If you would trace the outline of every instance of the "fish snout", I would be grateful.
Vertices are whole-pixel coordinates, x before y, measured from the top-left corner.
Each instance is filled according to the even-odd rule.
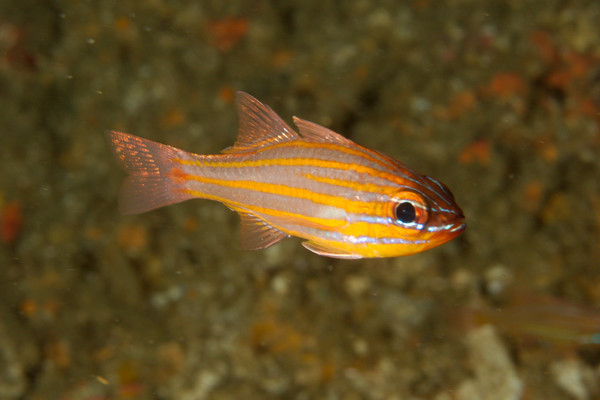
[[[466,228],[465,218],[460,208],[457,213],[452,213],[448,216],[448,220],[441,231],[441,239],[443,242],[448,241],[460,235]]]
[[[436,212],[427,229],[442,241],[447,241],[457,236],[466,229],[465,217],[461,209],[437,213]]]

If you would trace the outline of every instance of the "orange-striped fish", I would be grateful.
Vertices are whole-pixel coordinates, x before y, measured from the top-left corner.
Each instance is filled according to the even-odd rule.
[[[414,254],[445,243],[458,235],[465,229],[464,216],[447,187],[437,180],[417,173],[387,155],[365,148],[322,126],[294,117],[299,133],[288,126],[272,109],[246,93],[238,92],[236,97],[239,119],[239,134],[234,146],[217,155],[197,155],[122,132],[110,131],[108,137],[118,159],[129,175],[122,186],[119,200],[120,210],[126,214],[135,214],[194,198],[201,198],[219,201],[241,214],[242,246],[248,249],[263,249],[289,236],[304,238],[303,246],[317,254],[336,258],[389,257]]]

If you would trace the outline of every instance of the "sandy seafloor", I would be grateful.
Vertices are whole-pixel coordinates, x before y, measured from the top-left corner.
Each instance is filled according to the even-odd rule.
[[[597,1],[339,1],[9,1],[0,2],[0,399],[102,400],[107,399],[551,399],[600,399],[600,351],[597,345],[600,319],[600,5]],[[119,215],[116,200],[123,175],[102,137],[106,129],[119,129],[199,153],[216,153],[235,142],[237,124],[232,92],[245,90],[273,107],[288,123],[294,114],[327,126],[368,147],[384,151],[419,171],[446,182],[467,216],[468,228],[462,236],[441,247],[410,257],[348,261],[328,259],[307,252],[297,239],[289,239],[264,251],[248,252],[239,247],[239,217],[220,204],[197,200],[135,216]]]

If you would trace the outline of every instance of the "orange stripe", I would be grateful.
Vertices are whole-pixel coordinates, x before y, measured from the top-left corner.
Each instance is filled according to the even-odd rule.
[[[379,165],[385,168],[397,169],[399,162],[387,155],[368,149],[353,142],[352,143],[356,149],[346,146],[333,143],[303,141],[301,138],[292,142],[275,143],[261,148],[255,149],[255,153],[258,153],[279,148],[322,148],[334,151],[339,151],[349,155],[359,156]],[[228,155],[235,155],[236,153],[227,152]],[[382,158],[373,157],[373,154],[377,155]],[[238,153],[241,154],[248,154],[249,152]],[[220,155],[216,155],[216,157],[220,157]]]
[[[398,190],[398,188],[390,186],[381,185],[366,183],[362,183],[354,181],[342,180],[333,178],[329,178],[311,174],[303,174],[303,176],[314,181],[349,188],[358,191],[363,191],[390,195],[396,193]]]
[[[274,148],[287,147],[318,148],[323,148],[335,151],[339,151],[351,155],[363,157],[370,161],[387,168],[396,168],[397,161],[383,154],[372,151],[357,144],[353,143],[360,150],[356,150],[352,148],[332,143],[320,143],[301,141],[299,140],[292,143],[280,143],[269,146],[260,151],[269,150]],[[372,156],[372,153],[382,156],[388,163],[385,162],[377,158]]]
[[[204,193],[202,192],[187,189],[182,191],[195,197],[213,200],[223,203],[231,208],[244,210],[255,214],[261,214],[281,218],[285,218],[292,222],[301,225],[310,226],[319,229],[334,231],[338,231],[340,226],[347,224],[347,220],[335,219],[329,219],[314,217],[309,217],[301,214],[249,205],[229,199]],[[307,236],[295,231],[294,236]]]
[[[218,196],[210,195],[198,191],[188,190],[183,191],[193,196],[221,202],[231,208],[262,215],[285,219],[291,223],[323,230],[339,232],[342,235],[358,237],[359,236],[367,236],[366,233],[369,232],[368,236],[373,238],[389,236],[389,226],[364,222],[358,222],[348,223],[348,221],[339,219],[329,219],[314,217],[310,217],[300,214],[257,206],[253,206]],[[282,230],[291,235],[321,242],[338,243],[346,243],[342,240],[337,240],[325,239],[319,236],[310,235],[305,232],[287,229],[283,229],[278,224],[267,221],[270,224]]]
[[[267,193],[303,199],[312,201],[316,203],[341,208],[350,213],[367,214],[375,207],[382,204],[381,202],[370,202],[349,200],[343,197],[327,195],[314,192],[310,190],[300,188],[296,188],[281,184],[277,184],[263,183],[254,181],[238,180],[233,181],[204,177],[188,174],[186,174],[186,179],[199,182],[234,188],[252,190]]]
[[[395,174],[380,171],[373,168],[363,166],[356,164],[307,158],[279,158],[259,160],[237,161],[210,161],[206,159],[186,160],[176,158],[171,160],[172,161],[183,165],[201,167],[237,168],[252,167],[279,166],[307,166],[319,168],[326,168],[352,170],[359,173],[363,173],[382,178],[392,182],[402,184],[406,180]]]

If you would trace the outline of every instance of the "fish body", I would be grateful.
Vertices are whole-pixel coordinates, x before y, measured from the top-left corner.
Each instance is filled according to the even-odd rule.
[[[465,227],[463,214],[446,186],[433,178],[418,174],[389,156],[366,148],[320,125],[294,117],[299,133],[292,129],[270,108],[246,93],[238,92],[236,96],[239,120],[239,135],[234,146],[217,155],[198,155],[115,130],[108,132],[108,139],[119,161],[129,175],[122,185],[119,201],[121,211],[126,214],[135,214],[194,198],[203,198],[221,202],[241,215],[242,245],[249,250],[265,248],[291,235],[306,239],[303,246],[320,255],[339,258],[390,257],[417,253],[447,242],[461,233]]]
[[[558,347],[567,348],[577,346],[600,346],[600,312],[583,304],[556,297],[546,296],[529,293],[515,293],[507,303],[501,307],[495,308],[464,309],[460,310],[458,316],[470,325],[492,324],[504,332],[523,342],[534,340]]]

